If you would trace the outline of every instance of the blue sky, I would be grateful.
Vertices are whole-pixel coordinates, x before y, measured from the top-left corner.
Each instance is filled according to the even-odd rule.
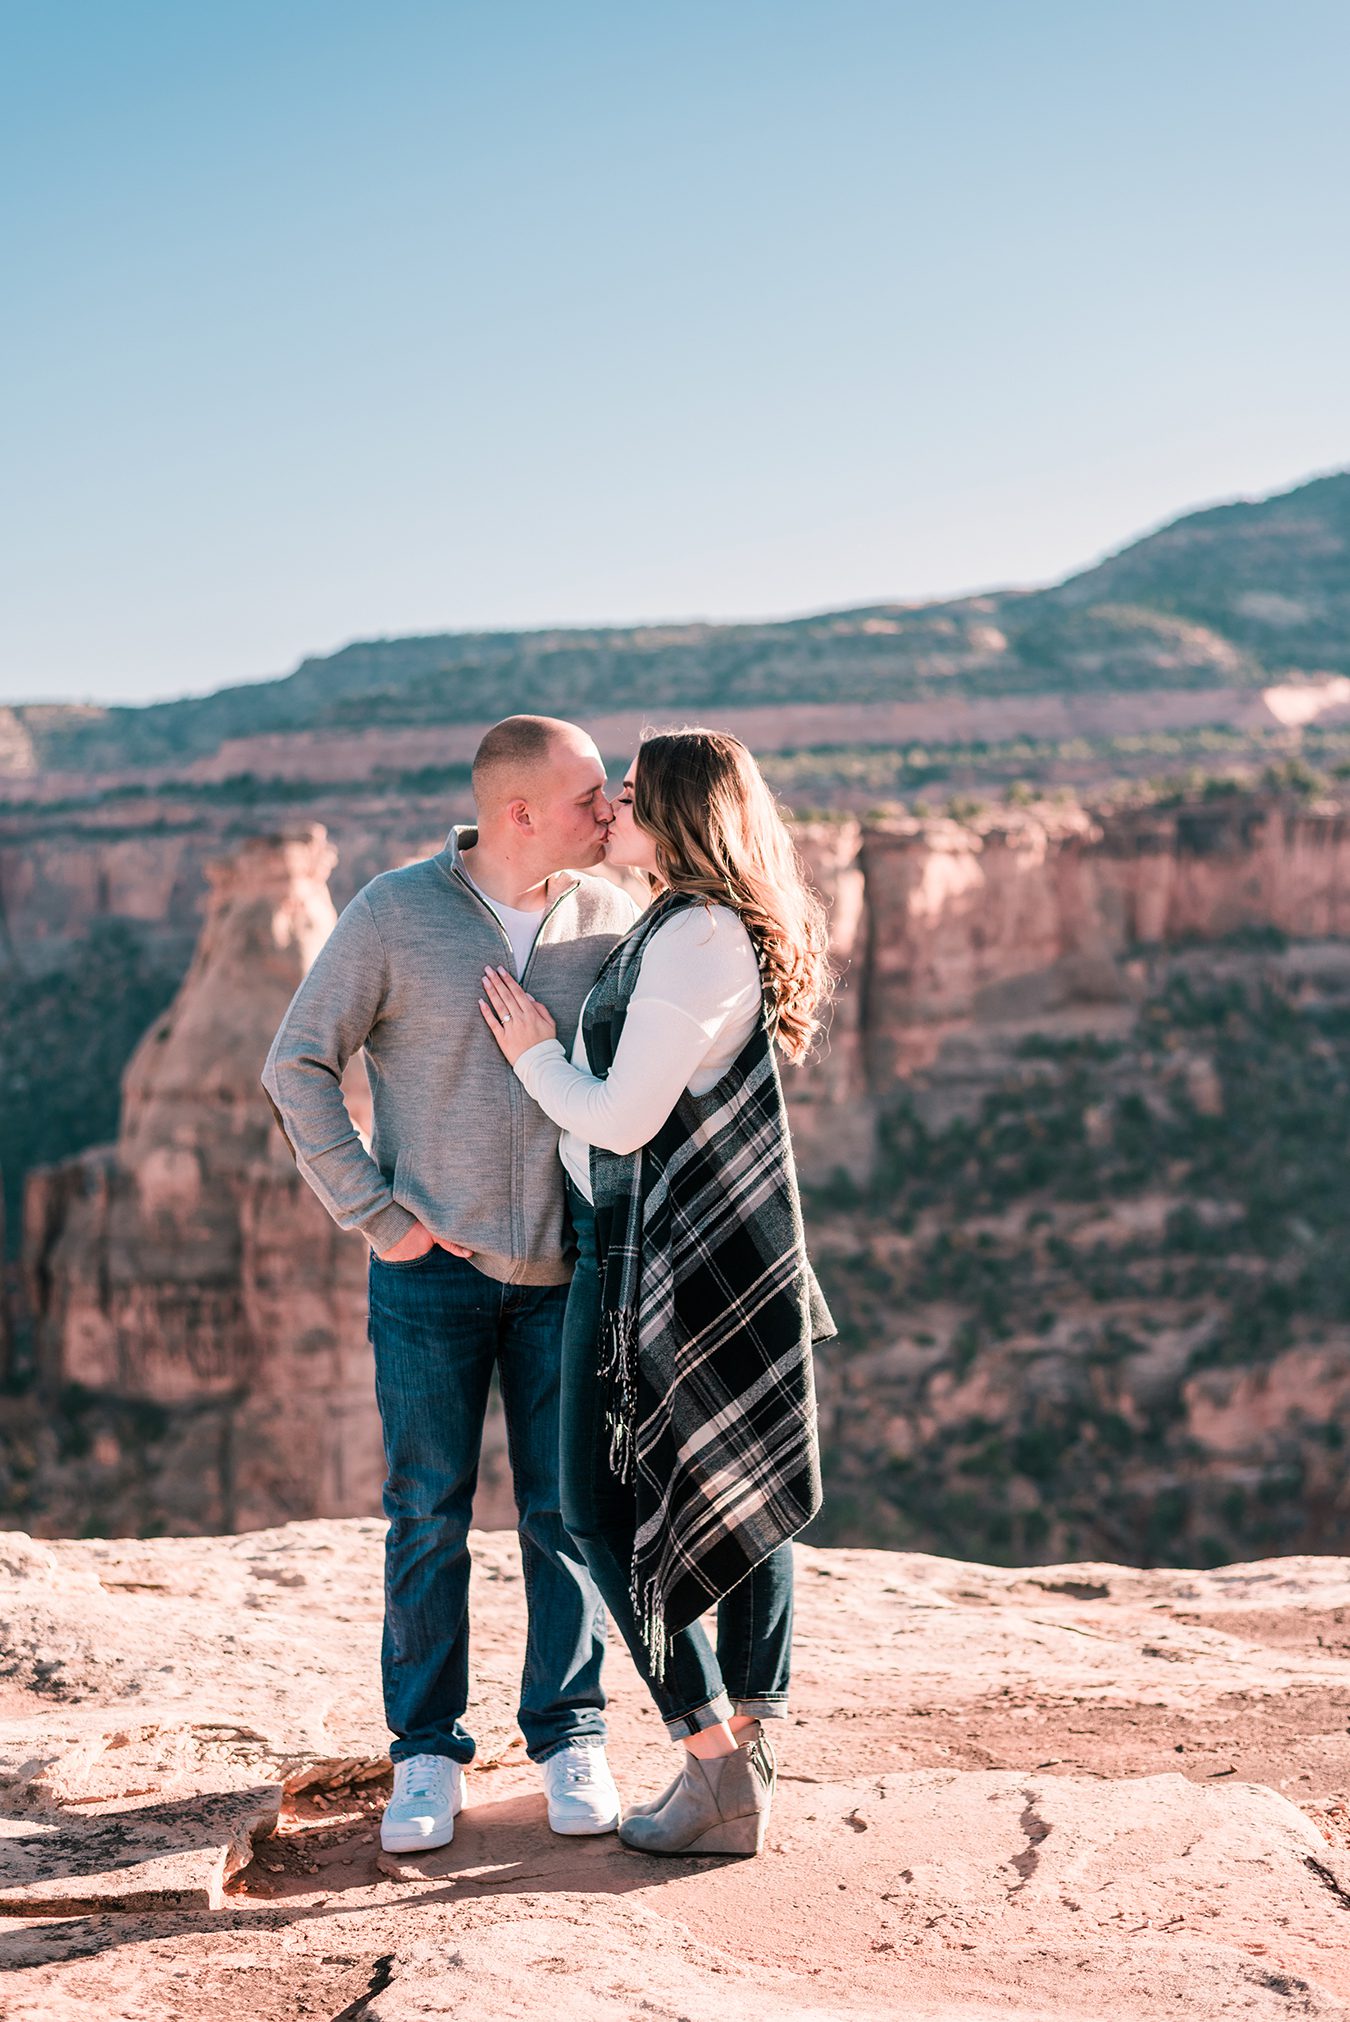
[[[923,0],[675,0],[672,5],[232,0],[13,0],[0,17],[0,160],[8,308],[0,327],[4,483],[0,496],[0,699],[147,699],[275,673],[353,637],[429,630],[779,613],[1057,577],[1187,506],[1281,487],[1350,461],[1347,76],[1350,12],[1337,0]]]

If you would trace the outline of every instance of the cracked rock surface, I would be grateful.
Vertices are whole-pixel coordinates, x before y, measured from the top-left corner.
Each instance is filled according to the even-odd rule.
[[[434,2017],[828,2022],[898,2016],[962,2019],[1350,2016],[1350,1561],[1305,1558],[1195,1573],[1085,1566],[1003,1571],[916,1555],[801,1549],[793,1717],[774,1728],[781,1777],[767,1852],[757,1860],[651,1860],[603,1840],[555,1839],[512,1719],[522,1649],[523,1591],[514,1537],[475,1535],[473,1728],[481,1748],[453,1845],[416,1861],[379,1854],[377,1817],[389,1784],[378,1692],[382,1525],[350,1519],[224,1538],[50,1542],[0,1534],[0,2010],[7,2022],[428,2021]],[[667,1780],[671,1751],[620,1649],[609,1660],[613,1760],[623,1791],[637,1799]]]

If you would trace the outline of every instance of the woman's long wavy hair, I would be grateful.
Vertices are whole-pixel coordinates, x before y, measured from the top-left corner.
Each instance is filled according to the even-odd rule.
[[[769,789],[748,749],[733,736],[699,727],[647,734],[639,748],[634,776],[633,812],[636,823],[653,838],[659,874],[654,887],[728,906],[738,913],[756,948],[776,1042],[789,1061],[801,1061],[820,1027],[819,1013],[831,989],[826,916]]]

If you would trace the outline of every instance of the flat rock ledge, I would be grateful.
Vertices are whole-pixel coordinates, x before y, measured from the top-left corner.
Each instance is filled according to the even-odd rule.
[[[525,1615],[518,1549],[508,1533],[475,1534],[473,1728],[480,1748],[454,1845],[419,1861],[382,1856],[376,1831],[389,1773],[378,1691],[382,1525],[351,1519],[223,1538],[47,1542],[0,1533],[0,2012],[8,2022],[425,2021],[438,2017],[667,2022],[864,2022],[897,2015],[956,2022],[1350,2015],[1350,1560],[1297,1558],[1195,1573],[1094,1565],[1005,1571],[918,1555],[801,1549],[793,1716],[775,1729],[781,1779],[767,1852],[757,1861],[654,1861],[604,1840],[554,1838],[513,1718]],[[625,1793],[647,1795],[669,1775],[671,1753],[622,1649],[610,1656],[612,1758]]]

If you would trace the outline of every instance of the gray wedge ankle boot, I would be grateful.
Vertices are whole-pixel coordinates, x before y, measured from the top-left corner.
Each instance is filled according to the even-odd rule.
[[[683,1779],[682,1768],[672,1780],[656,1797],[651,1800],[635,1804],[626,1804],[624,1808],[624,1819],[632,1819],[651,1816],[658,1812],[675,1793]]]
[[[762,1740],[738,1747],[733,1754],[704,1762],[687,1752],[679,1778],[657,1809],[640,1815],[630,1812],[619,1828],[619,1837],[628,1847],[654,1855],[754,1855],[763,1849],[772,1795],[772,1754],[765,1762]]]
[[[771,1795],[776,1782],[776,1760],[760,1721],[756,1720],[753,1725],[745,1729],[738,1738],[738,1747],[757,1752]],[[649,1817],[659,1811],[674,1794],[684,1777],[681,1769],[664,1790],[651,1800],[625,1806],[624,1814],[626,1818]]]
[[[777,1772],[776,1757],[767,1733],[761,1722],[756,1721],[753,1728],[747,1729],[741,1738],[739,1745],[747,1749],[758,1768],[768,1788],[770,1798],[775,1793]]]

